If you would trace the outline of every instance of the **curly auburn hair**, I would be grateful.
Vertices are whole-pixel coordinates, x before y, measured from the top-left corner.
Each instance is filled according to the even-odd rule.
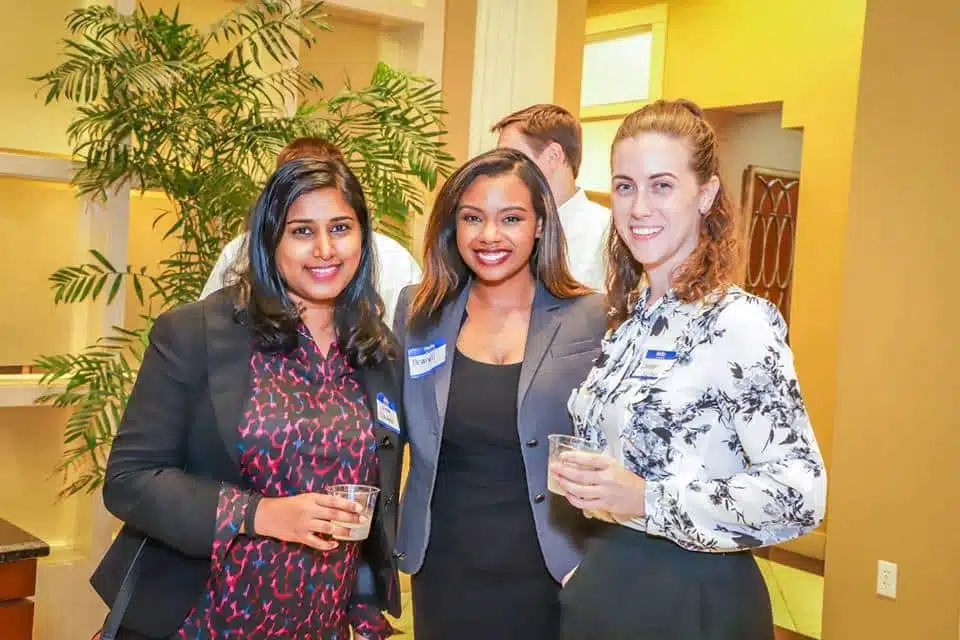
[[[737,215],[730,205],[722,181],[710,209],[701,218],[700,235],[697,247],[671,276],[671,286],[678,298],[686,302],[709,299],[737,280],[739,273],[741,246]],[[672,101],[658,100],[628,115],[618,129],[610,151],[621,141],[650,132],[665,134],[687,141],[691,152],[691,167],[701,185],[705,184],[714,176],[719,177],[719,160],[717,136],[711,125],[707,123],[699,106],[688,100],[680,99]],[[643,266],[635,260],[615,229],[610,230],[607,247],[608,272],[606,283],[607,299],[610,310],[610,328],[615,329],[627,319],[636,304],[644,271]]]

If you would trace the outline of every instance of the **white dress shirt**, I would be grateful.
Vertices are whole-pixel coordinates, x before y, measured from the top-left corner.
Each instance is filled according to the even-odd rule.
[[[693,551],[731,551],[776,544],[812,531],[824,517],[826,488],[825,466],[800,392],[791,351],[785,340],[787,327],[775,305],[732,286],[717,302],[683,303],[672,292],[646,309],[650,289],[644,289],[634,313],[602,342],[602,354],[584,382],[572,392],[568,405],[577,433],[600,445],[628,469],[645,479],[645,517],[629,520],[617,519],[622,525],[665,538]]]
[[[566,240],[566,245],[569,268],[574,278],[583,284],[602,293],[605,289],[605,257],[606,242],[611,222],[610,210],[590,200],[583,189],[578,189],[572,197],[558,207],[559,216]]]
[[[421,268],[408,250],[399,243],[388,236],[375,232],[373,236],[373,243],[377,260],[377,290],[383,300],[385,307],[384,320],[389,326],[393,325],[394,312],[400,293],[405,286],[419,283],[422,277]],[[221,252],[201,293],[201,299],[222,288],[236,282],[236,272],[246,268],[246,232],[230,241]]]

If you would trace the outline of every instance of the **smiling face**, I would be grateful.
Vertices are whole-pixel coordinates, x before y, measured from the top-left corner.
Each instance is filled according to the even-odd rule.
[[[362,230],[356,213],[337,188],[329,187],[308,192],[298,197],[288,209],[282,235],[275,254],[277,267],[286,285],[288,294],[293,301],[306,307],[331,306],[336,298],[348,285],[358,270],[362,255]]]
[[[490,285],[506,282],[518,277],[531,277],[530,259],[536,242],[542,231],[542,222],[536,217],[528,188],[518,176],[511,172],[496,176],[480,176],[463,193],[458,203],[456,215],[456,241],[460,256],[479,282]]]
[[[693,170],[689,145],[683,138],[660,133],[645,132],[618,141],[613,149],[611,205],[613,220],[617,233],[636,261],[642,264],[651,280],[661,280],[666,288],[671,273],[688,258],[698,245],[702,213],[708,211],[717,193],[719,181],[715,175],[702,185]]]

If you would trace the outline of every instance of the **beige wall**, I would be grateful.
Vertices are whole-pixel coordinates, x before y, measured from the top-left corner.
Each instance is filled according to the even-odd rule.
[[[743,174],[748,165],[753,165],[797,172],[801,171],[802,131],[794,129],[784,129],[781,125],[782,112],[778,109],[770,112],[734,114],[718,120],[712,117],[720,142],[720,157],[721,173],[733,207],[739,210],[741,202]]]
[[[316,100],[323,97],[329,97],[345,86],[348,78],[351,86],[359,88],[368,85],[381,54],[381,29],[374,23],[336,15],[325,20],[333,30],[315,33],[317,41],[310,49],[302,48],[300,54],[301,65],[318,76],[323,83],[323,89],[307,97],[308,100]]]
[[[583,53],[585,37],[588,0],[557,0],[557,37],[555,53],[554,92],[554,103],[563,107],[575,115],[579,114],[580,106]]]
[[[444,105],[448,113],[445,120],[448,133],[446,137],[447,150],[454,156],[454,167],[468,160],[469,154],[471,102],[473,89],[473,75],[477,14],[477,0],[457,0],[447,2],[444,15],[444,37],[441,82]],[[429,196],[423,215],[413,219],[411,227],[412,242],[411,251],[418,261],[423,262],[423,238],[433,198]]]
[[[956,399],[960,368],[956,275],[960,269],[956,155],[960,139],[955,117],[960,110],[960,86],[955,81],[960,63],[960,6],[953,0],[870,0],[867,6],[842,294],[836,417],[830,485],[823,634],[827,640],[868,639],[948,640],[957,637],[960,600],[960,433]],[[877,558],[899,563],[899,595],[895,602],[874,596]]]
[[[6,18],[0,22],[0,58],[4,61],[0,68],[0,148],[31,150],[48,153],[65,154],[69,152],[65,131],[73,112],[72,108],[56,104],[43,108],[43,98],[35,95],[41,83],[31,81],[28,77],[42,74],[55,65],[60,48],[59,42],[66,34],[64,20],[67,13],[81,4],[81,0],[48,0],[29,2],[18,0],[0,0],[0,13]]]
[[[53,295],[48,278],[59,267],[74,262],[79,250],[74,232],[77,207],[73,191],[67,185],[0,177],[0,236],[3,240],[0,252],[0,273],[5,274],[0,285],[0,295],[12,312],[0,314],[0,365],[15,365],[28,364],[38,355],[62,352],[70,348],[71,309],[67,306],[53,307]]]
[[[56,547],[68,546],[72,543],[76,525],[73,500],[70,504],[57,504],[57,495],[60,488],[60,476],[52,472],[60,460],[62,426],[67,417],[66,411],[52,408],[18,407],[2,407],[0,411],[0,488],[0,518],[5,518]]]

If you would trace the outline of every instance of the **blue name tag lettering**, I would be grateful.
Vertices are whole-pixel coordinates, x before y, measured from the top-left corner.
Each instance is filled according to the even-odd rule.
[[[386,397],[384,393],[379,393],[376,400],[377,414],[377,419],[383,426],[396,433],[399,434],[400,430],[400,426],[395,404]]]
[[[408,349],[408,367],[411,378],[416,379],[423,377],[431,373],[436,369],[444,364],[446,357],[446,344],[441,342],[420,347],[412,348]]]
[[[676,351],[672,350],[647,349],[638,371],[638,377],[649,380],[659,378],[670,368],[677,357]]]

